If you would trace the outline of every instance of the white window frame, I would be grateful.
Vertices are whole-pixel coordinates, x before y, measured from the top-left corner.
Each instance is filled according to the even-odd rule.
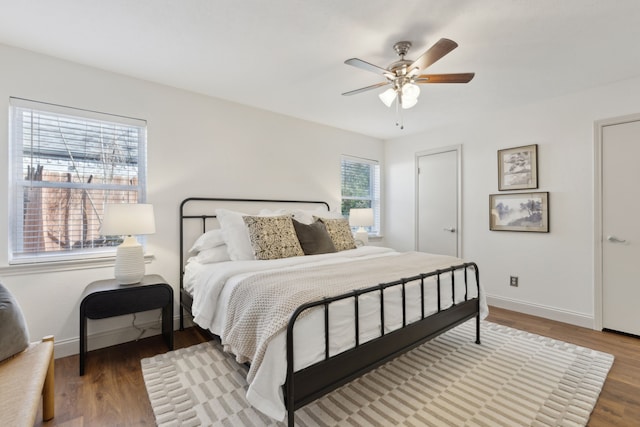
[[[342,155],[340,168],[341,172],[341,190],[344,181],[343,166],[343,161],[351,162],[370,166],[370,181],[369,195],[366,197],[352,197],[341,194],[341,211],[343,208],[345,200],[368,201],[374,213],[374,225],[370,227],[365,227],[370,236],[382,236],[381,223],[381,182],[380,165],[377,160],[368,159],[347,155]],[[348,212],[342,212],[343,214],[348,217]],[[356,227],[352,227],[354,232]]]
[[[80,245],[81,247],[62,247],[56,250],[25,250],[25,195],[28,191],[38,188],[49,190],[56,189],[82,190],[83,194],[89,194],[88,199],[97,192],[108,194],[126,195],[127,200],[117,200],[129,203],[146,203],[146,121],[138,119],[11,97],[9,101],[10,106],[9,147],[9,203],[8,258],[9,264],[20,264],[62,262],[101,258],[114,256],[117,242],[111,242],[109,247],[102,244]],[[131,170],[135,179],[127,181],[127,185],[115,183],[114,179],[95,180],[91,184],[86,182],[76,167],[80,163],[74,157],[81,148],[67,151],[68,157],[60,156],[59,164],[63,166],[69,162],[72,182],[59,182],[29,178],[25,172],[25,165],[30,165],[32,170],[49,159],[41,150],[37,155],[33,156],[35,143],[40,137],[33,131],[35,124],[26,121],[40,114],[57,117],[63,120],[72,120],[74,124],[82,123],[91,128],[99,126],[109,129],[131,129],[134,138],[127,137],[127,142],[137,144],[137,154]],[[106,163],[102,161],[90,159],[90,154],[95,154],[97,150],[86,143],[83,153],[86,160],[81,164],[89,169],[107,166],[114,167],[115,163]],[[113,199],[104,198],[102,203],[90,201],[94,218],[90,229],[96,233],[95,218],[99,224],[102,219],[102,206],[95,206],[108,202],[113,203]],[[111,146],[123,147],[120,141]],[[108,176],[106,171],[103,175],[95,174],[101,178]],[[134,194],[138,200],[131,200]],[[22,127],[26,123],[27,129]]]

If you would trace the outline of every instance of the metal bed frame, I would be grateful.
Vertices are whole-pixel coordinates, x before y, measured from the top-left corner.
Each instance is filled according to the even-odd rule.
[[[476,318],[476,343],[480,345],[480,305],[479,272],[476,263],[471,262],[361,289],[301,305],[292,314],[287,327],[286,347],[287,355],[287,375],[283,389],[288,419],[288,426],[293,427],[296,410],[371,370],[470,319]],[[294,349],[293,330],[296,321],[304,311],[319,307],[324,311],[325,356],[323,360],[301,370],[294,372]],[[183,289],[184,253],[184,225],[187,220],[202,220],[202,232],[207,231],[207,220],[217,217],[213,214],[194,215],[185,213],[185,207],[191,202],[243,202],[260,203],[315,204],[324,205],[329,210],[327,202],[288,200],[209,198],[194,197],[185,199],[180,206],[180,329],[184,328],[184,309],[190,313],[193,300],[190,294]],[[329,305],[343,299],[354,299],[354,323],[355,347],[336,355],[329,356]],[[363,343],[359,343],[359,298],[368,293],[380,293],[380,305],[381,329],[379,337]],[[402,328],[389,332],[384,331],[384,290],[398,286],[402,296]],[[407,324],[405,286],[413,283],[419,284],[422,310],[420,320]],[[438,303],[437,312],[427,317],[424,312],[424,279],[436,276]],[[451,275],[452,307],[441,309],[441,279],[445,275]],[[465,294],[462,302],[456,303],[454,272],[458,270],[463,270]],[[469,270],[474,274],[478,297],[468,297],[469,290],[468,277]]]

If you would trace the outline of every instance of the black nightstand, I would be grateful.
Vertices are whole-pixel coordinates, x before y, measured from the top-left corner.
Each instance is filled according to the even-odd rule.
[[[131,285],[119,285],[115,279],[103,280],[93,282],[86,287],[80,307],[80,375],[84,375],[84,368],[87,351],[87,319],[101,319],[162,308],[162,334],[169,349],[173,351],[173,289],[160,275],[146,275],[140,283]]]

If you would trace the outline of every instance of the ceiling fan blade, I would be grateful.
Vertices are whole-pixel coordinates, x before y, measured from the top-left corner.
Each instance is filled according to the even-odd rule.
[[[408,68],[410,70],[417,68],[420,70],[424,70],[450,52],[458,46],[458,44],[450,39],[442,38],[437,42],[422,55],[411,64]]]
[[[467,83],[473,79],[475,73],[453,73],[449,74],[425,74],[417,76],[415,80],[416,83],[424,84],[425,83]]]
[[[385,76],[389,75],[393,76],[393,74],[388,70],[375,65],[357,58],[352,58],[345,61],[345,64],[351,65],[358,68],[378,74]]]
[[[369,86],[354,90],[348,92],[342,93],[342,95],[347,96],[353,95],[356,94],[388,85],[391,83],[389,82],[382,82],[377,84]]]

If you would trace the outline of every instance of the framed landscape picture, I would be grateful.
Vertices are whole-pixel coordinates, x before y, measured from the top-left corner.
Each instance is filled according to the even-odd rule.
[[[490,206],[490,230],[495,231],[518,231],[541,232],[549,232],[549,192],[531,192],[529,193],[491,194],[489,202]]]
[[[499,191],[526,189],[534,189],[538,188],[537,172],[537,144],[500,150],[498,150],[498,167]]]

